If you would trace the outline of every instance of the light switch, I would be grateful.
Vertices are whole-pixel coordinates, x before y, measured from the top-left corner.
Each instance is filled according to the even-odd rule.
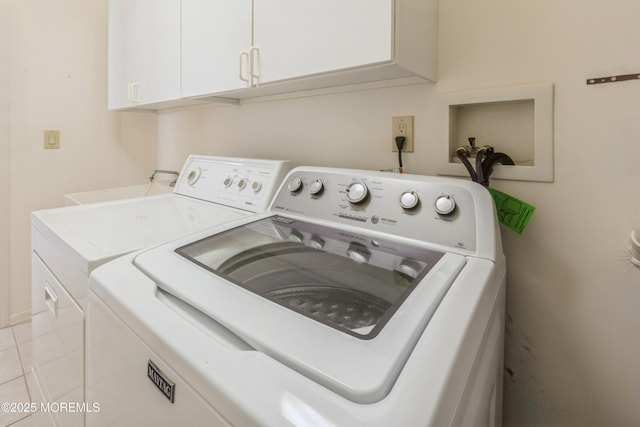
[[[44,130],[44,149],[60,149],[60,130]]]

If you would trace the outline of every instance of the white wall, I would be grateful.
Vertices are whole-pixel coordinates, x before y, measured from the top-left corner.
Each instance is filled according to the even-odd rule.
[[[435,114],[434,107],[424,101],[433,98],[434,86],[425,84],[330,95],[316,96],[297,99],[208,108],[195,107],[190,110],[159,114],[158,119],[158,164],[163,167],[178,167],[188,152],[205,152],[220,155],[243,156],[289,159],[296,164],[310,164],[345,167],[354,166],[373,169],[397,167],[397,153],[391,153],[391,116],[412,115],[429,118]],[[417,120],[414,126],[416,138],[424,143],[416,145],[414,154],[403,157],[405,166],[414,171],[422,171],[435,168],[436,159],[429,156],[429,127],[425,120]]]
[[[635,81],[587,87],[586,78],[640,72],[640,57],[635,42],[640,36],[636,17],[640,15],[640,3],[632,0],[601,1],[544,1],[510,2],[494,0],[480,3],[466,0],[457,2],[441,2],[441,46],[439,91],[526,82],[551,81],[555,83],[555,181],[552,185],[502,181],[495,186],[530,202],[539,208],[523,237],[505,231],[503,237],[508,258],[508,310],[505,393],[506,420],[515,425],[636,425],[640,422],[637,401],[640,372],[635,366],[640,355],[640,338],[636,331],[639,318],[634,302],[640,298],[640,271],[628,262],[626,243],[631,229],[640,222],[640,204],[632,189],[640,184],[638,136],[640,132],[640,82]]]
[[[9,200],[10,158],[10,128],[9,124],[10,116],[9,98],[10,88],[9,35],[9,25],[10,19],[9,0],[0,0],[0,200]],[[9,303],[10,299],[9,292],[9,236],[10,222],[8,204],[2,202],[0,210],[0,326],[9,322]]]
[[[64,193],[143,183],[155,167],[156,116],[148,113],[107,113],[106,86],[107,0],[0,0],[0,31],[4,31],[5,8],[11,13],[10,38],[0,33],[0,145],[0,174],[4,174],[8,165],[6,134],[1,125],[10,117],[10,195],[5,187],[4,175],[0,176],[0,197],[10,202],[0,204],[0,237],[7,218],[10,218],[10,238],[1,240],[10,244],[10,322],[15,323],[30,318],[30,211],[39,209],[62,206]],[[43,133],[45,129],[60,129],[61,150],[43,150]],[[0,271],[5,275],[8,257],[0,247]],[[6,84],[3,72],[9,63],[10,88]],[[3,95],[8,87],[10,101],[7,106]],[[4,300],[6,285],[2,294]]]
[[[158,164],[163,167],[177,167],[188,152],[290,158],[297,164],[330,165],[374,169],[394,166],[396,157],[390,152],[390,116],[410,114],[415,115],[416,152],[405,156],[409,172],[435,174],[434,153],[438,140],[435,108],[439,93],[553,81],[555,88],[555,183],[493,181],[493,185],[538,207],[522,237],[504,228],[503,239],[508,261],[508,282],[505,393],[505,426],[566,426],[639,425],[640,417],[636,404],[640,390],[640,345],[638,305],[640,298],[640,270],[629,264],[626,244],[631,229],[640,223],[640,204],[638,200],[640,145],[640,81],[586,87],[585,80],[589,77],[640,72],[640,60],[636,41],[640,39],[640,4],[635,0],[595,1],[574,0],[556,1],[457,0],[440,2],[439,83],[217,108],[200,108],[158,115]]]

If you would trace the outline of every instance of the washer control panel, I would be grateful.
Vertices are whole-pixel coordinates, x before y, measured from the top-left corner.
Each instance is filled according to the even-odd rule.
[[[363,228],[430,243],[468,253],[476,253],[479,233],[494,233],[496,225],[493,202],[487,190],[480,185],[459,179],[368,171],[305,167],[292,170],[275,197],[270,208],[274,212],[339,223],[347,226]]]
[[[290,161],[204,156],[190,155],[184,165],[173,193],[210,202],[254,212],[265,211],[269,205],[274,194],[287,173],[291,168]]]

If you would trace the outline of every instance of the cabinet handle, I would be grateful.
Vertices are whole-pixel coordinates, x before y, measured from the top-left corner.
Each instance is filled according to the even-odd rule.
[[[44,290],[45,294],[45,303],[47,307],[56,319],[58,318],[58,296],[53,290],[47,282],[45,282],[45,286]]]
[[[259,52],[259,48],[252,46],[249,50],[249,60],[250,76],[254,79],[253,84],[258,84],[259,79],[260,75],[260,71]]]
[[[245,72],[245,62],[248,66],[249,64],[249,52],[245,51],[241,51],[239,55],[239,76],[240,80],[244,81],[248,83],[249,83],[249,75],[245,75],[244,70]]]
[[[138,103],[139,101],[139,83],[132,83],[128,85],[128,101],[132,103]]]

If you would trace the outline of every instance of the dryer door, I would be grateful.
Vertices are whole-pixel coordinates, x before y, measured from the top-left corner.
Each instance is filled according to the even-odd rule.
[[[84,402],[84,312],[68,293],[37,254],[32,252],[32,358],[33,372],[44,395],[42,399],[46,402]],[[74,426],[82,426],[84,421],[83,413],[79,411],[65,414],[52,413],[55,418],[63,416],[65,425]]]

